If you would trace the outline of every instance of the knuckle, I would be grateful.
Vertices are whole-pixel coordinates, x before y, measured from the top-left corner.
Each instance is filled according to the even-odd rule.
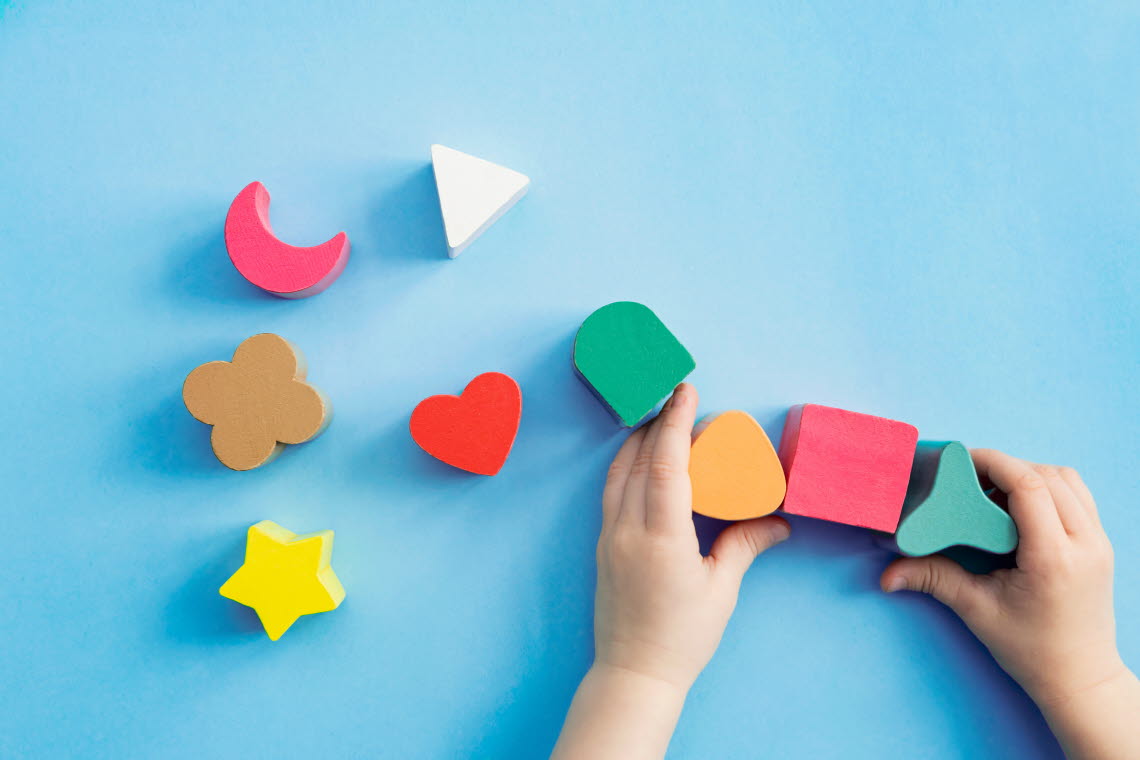
[[[1073,575],[1079,564],[1078,558],[1074,556],[1074,552],[1066,548],[1053,551],[1050,564],[1052,571],[1058,578],[1067,578]]]
[[[626,480],[630,473],[630,467],[626,463],[619,461],[614,461],[610,466],[607,472],[606,481],[606,486],[612,486],[620,484]]]
[[[619,530],[615,530],[609,542],[609,553],[611,557],[619,561],[632,557],[636,552],[638,548],[638,542],[634,536],[627,531]]]
[[[766,543],[758,533],[757,531],[751,530],[746,530],[742,532],[741,539],[745,546],[752,555],[757,555],[763,551],[766,547]]]
[[[942,571],[936,571],[931,574],[931,583],[934,587],[934,595],[944,604],[951,607],[961,615],[967,615],[970,610],[969,596],[963,593],[966,580],[960,577],[950,577]]]
[[[1059,474],[1063,479],[1072,482],[1081,482],[1082,479],[1077,469],[1070,466],[1063,466],[1057,469]]]
[[[644,548],[645,556],[652,562],[667,562],[675,556],[675,545],[669,536],[657,536],[650,534],[649,539],[646,543]]]
[[[936,577],[936,573],[933,569],[928,567],[922,574],[919,580],[918,586],[920,591],[931,595],[937,587]]]
[[[762,531],[752,530],[745,531],[744,538],[746,545],[753,555],[758,555],[771,548],[775,541],[775,533],[771,530],[764,530]]]
[[[677,469],[671,462],[663,460],[656,460],[649,464],[648,474],[650,481],[668,481],[674,478],[677,473]]]
[[[1095,556],[1095,561],[1099,568],[1111,573],[1114,566],[1114,551],[1110,542],[1106,540],[1098,549]]]
[[[965,578],[959,578],[951,584],[947,597],[949,603],[958,614],[965,618],[971,617],[977,607],[976,601],[973,595],[965,593],[966,589],[965,587],[968,582]]]
[[[1034,469],[1022,474],[1017,481],[1017,489],[1030,492],[1038,491],[1046,487],[1046,483],[1044,478],[1038,470]]]
[[[921,590],[933,596],[960,614],[966,614],[970,605],[967,600],[967,595],[963,593],[965,580],[961,577],[954,574],[950,574],[935,564],[930,564],[921,578]]]
[[[757,554],[764,552],[779,542],[777,529],[771,526],[767,526],[764,530],[758,531],[747,531],[747,540],[749,548]]]
[[[638,476],[646,474],[649,471],[652,461],[651,455],[646,453],[639,453],[635,459],[630,469],[630,476]]]

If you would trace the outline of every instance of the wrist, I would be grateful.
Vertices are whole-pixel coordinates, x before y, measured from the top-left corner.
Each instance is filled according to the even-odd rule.
[[[1112,760],[1140,757],[1140,736],[1136,732],[1136,719],[1140,712],[1140,681],[1122,662],[1119,668],[1102,679],[1071,691],[1036,700],[1044,717],[1058,740],[1067,757]]]
[[[664,757],[671,737],[683,706],[687,691],[668,681],[608,663],[595,661],[576,691],[564,728],[551,758],[589,758],[593,760],[626,760]]]
[[[620,692],[663,707],[675,707],[679,711],[688,694],[688,685],[683,685],[673,680],[608,662],[595,660],[586,675],[585,680],[601,691],[612,692]]]
[[[1115,688],[1120,681],[1130,678],[1132,674],[1115,650],[1097,661],[1077,670],[1074,674],[1027,688],[1027,693],[1045,714],[1072,704],[1084,701],[1099,699],[1100,695]]]
[[[643,640],[620,640],[611,639],[597,642],[593,668],[602,668],[607,671],[623,671],[666,684],[686,694],[702,670],[705,662],[696,660],[676,648],[664,646]]]

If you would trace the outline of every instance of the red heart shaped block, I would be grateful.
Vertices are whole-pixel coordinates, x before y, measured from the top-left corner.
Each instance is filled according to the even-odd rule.
[[[520,387],[514,379],[502,373],[488,372],[477,376],[467,385],[461,395],[437,395],[426,398],[414,408],[410,422],[410,431],[415,442],[429,454],[450,465],[476,474],[495,475],[505,463],[515,439],[520,421],[522,400]]]

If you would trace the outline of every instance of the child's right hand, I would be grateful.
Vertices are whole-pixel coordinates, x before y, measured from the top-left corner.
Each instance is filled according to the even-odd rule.
[[[1075,469],[1032,464],[994,450],[980,449],[971,451],[978,473],[1008,495],[1008,507],[1020,533],[1016,568],[999,570],[988,575],[972,575],[950,559],[938,556],[899,559],[885,570],[880,581],[885,591],[909,590],[927,592],[952,608],[988,648],[1001,666],[1040,704],[1062,700],[1112,678],[1126,670],[1117,651],[1112,596],[1113,552],[1099,519],[1094,499]]]
[[[1140,712],[1140,683],[1122,661],[1116,646],[1112,591],[1113,553],[1090,492],[1073,468],[1032,464],[993,450],[982,449],[971,452],[979,474],[1008,495],[1008,509],[1020,532],[1015,568],[998,570],[988,575],[973,575],[946,557],[900,558],[882,573],[882,588],[889,592],[906,589],[928,593],[950,607],[989,649],[997,661],[1036,701],[1070,759],[1129,760],[1140,757],[1140,734],[1135,725]]]

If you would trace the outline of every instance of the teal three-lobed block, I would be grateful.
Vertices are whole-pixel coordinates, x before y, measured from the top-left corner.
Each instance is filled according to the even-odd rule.
[[[921,441],[917,444],[902,515],[894,539],[898,552],[910,556],[925,556],[953,547],[969,547],[995,554],[1005,554],[1014,550],[1018,542],[1017,529],[1010,515],[986,495],[982,488],[968,450],[959,442],[939,442]]]

